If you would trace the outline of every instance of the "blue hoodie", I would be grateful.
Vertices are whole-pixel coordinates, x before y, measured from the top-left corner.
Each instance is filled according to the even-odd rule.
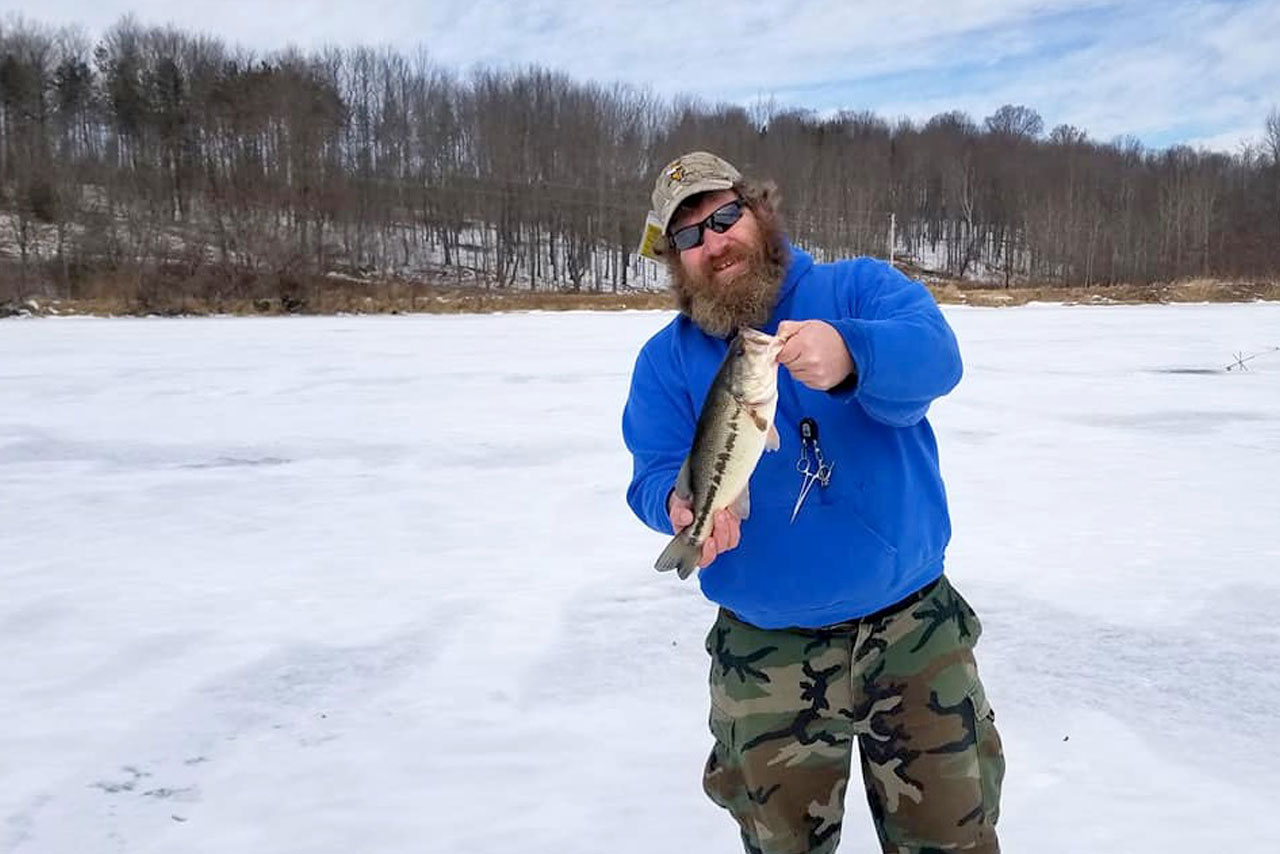
[[[719,555],[699,576],[704,594],[748,622],[763,628],[819,627],[870,614],[898,601],[941,575],[950,525],[934,434],[925,418],[930,402],[953,389],[963,369],[955,336],[928,291],[884,262],[868,258],[818,265],[804,252],[791,247],[791,257],[775,310],[763,331],[773,334],[781,320],[825,320],[840,332],[856,366],[857,385],[824,392],[805,387],[780,368],[776,424],[781,440],[780,451],[764,454],[750,480],[751,516],[742,522],[740,546]],[[651,338],[638,356],[622,421],[623,437],[634,458],[634,474],[626,496],[631,509],[651,528],[672,535],[666,502],[692,443],[699,410],[727,348],[727,341],[709,336],[681,314]],[[835,466],[828,487],[813,486],[793,524],[789,518],[801,484],[799,422],[807,416],[818,422],[821,454]]]

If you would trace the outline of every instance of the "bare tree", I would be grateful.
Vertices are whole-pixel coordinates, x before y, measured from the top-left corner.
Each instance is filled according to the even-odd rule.
[[[1280,245],[1280,108],[1273,107],[1267,117],[1265,124],[1265,134],[1264,143],[1268,150],[1270,157],[1270,169],[1272,176],[1273,195],[1272,200],[1274,222],[1276,229],[1276,242]]]
[[[1027,107],[1019,105],[1004,105],[993,114],[985,119],[985,126],[990,133],[1033,139],[1039,137],[1043,131],[1043,120],[1037,112]]]
[[[1081,129],[1069,124],[1061,124],[1054,127],[1049,136],[1050,143],[1061,146],[1077,146],[1085,144],[1088,138],[1087,133]]]
[[[776,180],[785,192],[784,210],[793,239],[823,259],[883,251],[889,217],[897,217],[899,247],[910,261],[955,275],[1072,283],[1144,282],[1189,275],[1275,276],[1280,268],[1280,109],[1269,112],[1262,145],[1230,155],[1180,148],[1150,151],[1133,139],[1094,142],[1083,129],[1061,123],[1045,136],[1043,119],[1029,106],[1004,105],[980,123],[955,110],[918,123],[854,111],[827,116],[762,100],[747,108],[580,82],[546,69],[481,69],[463,78],[434,64],[426,53],[363,48],[255,53],[171,28],[149,28],[126,16],[95,40],[74,29],[55,30],[11,19],[0,25],[0,232],[0,267],[10,292],[79,294],[81,283],[108,275],[150,306],[192,295],[213,304],[228,298],[272,299],[297,309],[339,276],[353,299],[387,282],[481,282],[490,287],[622,289],[650,268],[633,255],[654,170],[684,150],[717,150],[749,173]]]

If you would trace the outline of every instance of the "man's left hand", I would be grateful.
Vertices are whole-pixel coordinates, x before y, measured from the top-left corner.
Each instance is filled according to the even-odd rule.
[[[828,390],[839,384],[853,372],[855,365],[840,333],[829,323],[817,320],[795,321],[786,320],[779,324],[777,336],[785,341],[778,357],[778,362],[786,367],[794,378],[806,386],[818,390]]]

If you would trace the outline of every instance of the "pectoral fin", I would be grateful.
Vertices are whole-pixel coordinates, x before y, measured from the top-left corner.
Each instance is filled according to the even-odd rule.
[[[739,403],[751,419],[755,427],[766,435],[765,446],[765,451],[777,451],[780,447],[780,438],[775,425],[753,407]]]
[[[780,447],[780,437],[775,424],[770,422],[766,436],[765,449],[768,452],[777,451]]]
[[[734,513],[742,520],[749,518],[750,512],[750,497],[748,488],[744,488],[743,492],[739,496],[731,506]]]

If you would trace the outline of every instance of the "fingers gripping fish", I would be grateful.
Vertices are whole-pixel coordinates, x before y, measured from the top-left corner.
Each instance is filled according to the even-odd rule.
[[[706,396],[697,423],[692,447],[680,470],[675,489],[679,496],[692,500],[694,522],[676,534],[654,565],[660,571],[677,570],[680,578],[687,578],[697,566],[703,544],[711,534],[716,510],[732,507],[741,520],[748,518],[751,509],[747,483],[763,453],[779,448],[779,438],[774,423],[777,404],[777,355],[782,345],[781,339],[744,327],[733,340]]]

